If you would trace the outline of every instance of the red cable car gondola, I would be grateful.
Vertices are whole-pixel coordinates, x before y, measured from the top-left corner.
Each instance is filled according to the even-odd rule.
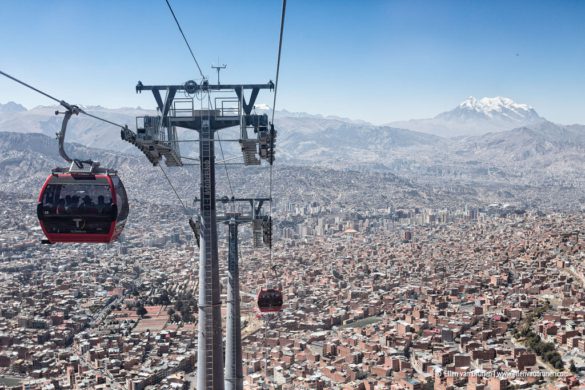
[[[50,175],[45,182],[38,199],[37,213],[42,229],[49,243],[65,242],[108,243],[116,239],[123,230],[129,211],[127,195],[121,180],[113,171],[101,173],[73,173],[69,172],[61,173],[56,172]]]
[[[59,151],[62,157],[71,164],[70,168],[56,168],[46,180],[39,195],[37,207],[37,214],[42,230],[47,238],[46,243],[67,242],[94,243],[109,243],[118,237],[123,230],[129,211],[128,199],[124,186],[114,170],[100,168],[98,163],[90,160],[84,161],[71,159],[64,151],[64,139],[67,125],[71,115],[80,113],[78,107],[67,105],[61,131],[58,135]]]
[[[270,289],[261,289],[258,294],[257,299],[258,308],[261,313],[266,313],[277,312],[281,311],[283,304],[283,296],[280,290],[276,289],[268,288]]]

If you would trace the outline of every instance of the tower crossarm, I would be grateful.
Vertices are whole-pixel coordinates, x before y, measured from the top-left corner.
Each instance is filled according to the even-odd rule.
[[[237,222],[240,223],[254,222],[254,220],[262,220],[266,219],[266,215],[262,215],[261,210],[264,203],[270,201],[270,198],[233,198],[224,197],[216,200],[217,202],[221,202],[225,204],[230,203],[230,204],[241,203],[248,204],[250,207],[250,212],[243,213],[239,212],[233,213],[235,212],[226,211],[225,213],[217,215],[217,220],[227,222],[237,214]]]
[[[272,222],[269,216],[262,213],[262,207],[264,203],[270,201],[270,198],[234,198],[223,197],[216,200],[226,204],[232,204],[232,210],[227,210],[217,216],[217,220],[229,224],[232,220],[239,224],[244,223],[251,223],[252,227],[253,241],[254,247],[261,247],[262,244],[270,246],[272,241]],[[249,206],[249,212],[241,212],[233,207],[238,203],[247,203]]]
[[[153,165],[157,165],[164,158],[167,166],[183,166],[177,128],[182,128],[201,131],[205,125],[212,132],[231,127],[241,126],[240,143],[245,165],[259,165],[261,158],[273,162],[273,142],[276,132],[268,132],[269,123],[267,114],[251,114],[260,90],[273,90],[275,86],[271,81],[265,84],[209,84],[206,79],[200,83],[190,80],[183,84],[171,85],[145,85],[139,81],[136,87],[136,92],[151,91],[156,102],[158,115],[137,117],[136,133],[124,128],[121,139],[131,143],[141,150]],[[205,109],[196,109],[194,102],[194,95],[198,93],[220,93],[213,105],[209,96],[209,107]],[[247,128],[255,129],[253,138],[247,138]],[[235,96],[231,98],[222,97],[221,92],[230,92]],[[177,98],[178,92],[183,92],[191,96]],[[245,91],[250,91],[248,98],[244,97]]]
[[[219,91],[232,90],[238,90],[242,89],[246,90],[253,89],[265,89],[274,90],[274,83],[271,81],[265,84],[208,84],[204,82],[199,84],[192,80],[180,85],[144,85],[139,81],[136,87],[136,92],[140,93],[140,92],[149,90],[152,91],[165,91],[169,89],[177,91],[184,91],[188,93],[194,93],[203,90]]]

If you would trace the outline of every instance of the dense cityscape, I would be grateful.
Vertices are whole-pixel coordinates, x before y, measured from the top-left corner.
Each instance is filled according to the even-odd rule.
[[[579,233],[583,230],[582,214],[537,213],[498,204],[449,210],[384,208],[355,211],[334,205],[296,203],[285,198],[277,204],[273,217],[281,222],[275,243],[273,264],[275,272],[270,271],[268,250],[252,247],[248,229],[242,226],[241,282],[245,388],[316,389],[446,389],[453,388],[492,389],[537,387],[554,389],[578,387],[584,382],[577,372],[585,367],[585,271]],[[0,324],[0,380],[4,388],[53,389],[164,389],[193,387],[197,317],[197,253],[191,229],[181,225],[168,209],[155,204],[133,209],[133,217],[121,241],[112,245],[43,245],[31,198],[2,194],[3,212],[0,242],[2,297]],[[260,316],[255,307],[255,293],[268,281],[281,287],[286,301],[282,313]],[[220,247],[221,278],[225,281],[227,250],[224,239]],[[225,303],[225,282],[221,298]]]

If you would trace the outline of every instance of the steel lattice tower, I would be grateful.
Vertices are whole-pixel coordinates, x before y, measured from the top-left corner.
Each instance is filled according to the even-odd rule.
[[[239,143],[242,149],[245,165],[260,165],[260,159],[273,159],[272,145],[276,134],[273,129],[269,130],[267,115],[252,114],[253,105],[261,89],[274,89],[274,83],[246,85],[209,85],[206,81],[200,85],[194,81],[189,81],[182,85],[161,85],[145,86],[140,81],[136,87],[137,92],[148,90],[152,91],[159,110],[159,116],[137,118],[137,134],[127,129],[122,129],[122,138],[138,147],[154,165],[158,165],[163,156],[168,166],[183,166],[177,140],[177,127],[191,129],[199,132],[199,160],[201,180],[200,195],[200,237],[198,319],[197,390],[224,390],[223,342],[222,337],[220,287],[218,256],[215,174],[215,131],[231,127],[240,126],[241,130]],[[176,93],[181,90],[189,94],[208,93],[231,90],[237,97],[237,111],[224,110],[223,105],[201,110],[194,109],[192,100],[190,109],[178,108],[174,103]],[[247,131],[248,126],[254,128],[255,138],[248,138]],[[251,90],[248,103],[244,96],[244,90]],[[233,346],[238,350],[241,358],[241,342]],[[166,91],[166,96],[163,101],[160,91]],[[236,371],[231,377],[239,378],[240,374]],[[232,334],[237,333],[237,329],[232,328]],[[212,100],[210,95],[208,100],[211,107]],[[190,99],[180,98],[182,103]],[[237,316],[238,323],[240,318],[238,307]],[[232,306],[232,314],[236,309]]]
[[[242,202],[249,203],[250,209],[250,213],[246,214],[232,211],[219,216],[218,220],[224,221],[228,226],[229,233],[228,258],[227,303],[226,336],[225,365],[225,390],[243,390],[242,352],[241,341],[240,291],[239,276],[239,269],[238,228],[240,224],[245,223],[257,224],[263,222],[266,217],[261,215],[261,210],[264,203],[270,200],[269,198],[235,198],[229,199],[223,198],[222,202],[226,203],[230,202],[233,208],[237,202]]]
[[[238,224],[237,215],[230,219],[228,224],[229,228],[228,276],[227,295],[226,345],[225,366],[225,390],[243,390],[243,384],[242,354],[241,345],[241,331],[240,308],[238,240]]]
[[[200,196],[201,220],[199,270],[199,294],[198,307],[199,311],[198,334],[198,350],[197,389],[220,389],[224,387],[217,385],[223,382],[222,330],[221,325],[221,306],[217,238],[217,231],[215,197],[215,164],[214,135],[208,119],[202,121],[199,146],[201,183]],[[203,361],[207,364],[199,364]]]

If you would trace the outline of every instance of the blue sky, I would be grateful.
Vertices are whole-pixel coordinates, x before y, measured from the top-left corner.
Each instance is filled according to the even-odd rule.
[[[463,1],[289,0],[277,108],[362,119],[377,123],[428,117],[452,108],[468,96],[505,96],[533,106],[544,117],[560,123],[585,123],[585,1]],[[133,88],[139,79],[146,84],[180,83],[198,77],[198,73],[163,0],[79,0],[75,1],[3,0],[0,15],[0,68],[72,103],[110,107],[131,106],[154,107],[154,101],[149,94],[136,95]],[[265,0],[227,1],[170,0],[205,73],[214,81],[215,74],[210,65],[219,61],[228,65],[221,82],[265,82],[274,78],[281,2]],[[0,102],[16,101],[28,107],[52,104],[48,100],[3,78],[0,82]],[[259,97],[259,102],[271,103],[271,94]]]

